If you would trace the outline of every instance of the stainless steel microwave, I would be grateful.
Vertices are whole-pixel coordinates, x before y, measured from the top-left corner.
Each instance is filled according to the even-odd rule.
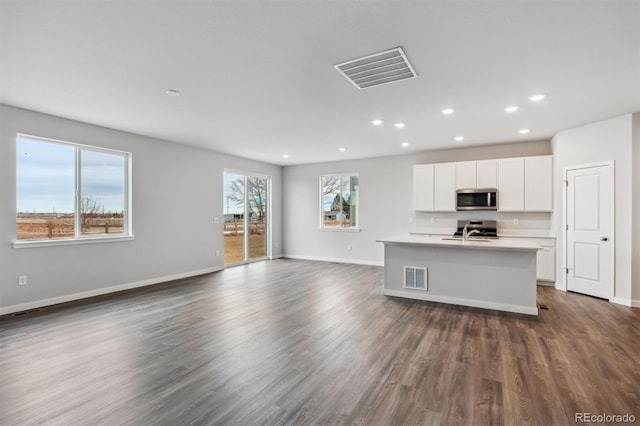
[[[484,188],[480,189],[473,188],[469,189],[460,189],[456,191],[456,211],[479,210],[497,210],[498,206],[498,190],[494,188]]]

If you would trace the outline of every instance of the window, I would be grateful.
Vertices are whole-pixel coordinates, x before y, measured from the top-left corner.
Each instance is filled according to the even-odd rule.
[[[110,150],[22,135],[18,135],[16,145],[16,192],[17,196],[16,237],[18,241],[32,241],[73,240],[112,237],[130,237],[129,195],[130,169],[130,153]]]
[[[358,197],[359,187],[359,179],[357,174],[342,174],[338,175],[324,175],[320,177],[320,194],[321,216],[320,225],[321,229],[359,229]]]

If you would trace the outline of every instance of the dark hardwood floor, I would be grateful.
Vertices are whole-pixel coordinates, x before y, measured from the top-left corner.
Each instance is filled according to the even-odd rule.
[[[381,294],[383,269],[375,267],[282,259],[231,268],[225,271],[116,295],[105,296],[46,309],[18,317],[4,316],[0,325],[0,425],[47,424],[74,425],[279,424],[433,424],[574,425],[574,412],[633,414],[640,424],[640,310],[539,286],[538,301],[549,306],[536,317],[386,297]]]

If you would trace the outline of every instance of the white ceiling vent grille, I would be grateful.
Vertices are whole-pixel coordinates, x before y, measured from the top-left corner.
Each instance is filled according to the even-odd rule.
[[[334,66],[337,70],[353,84],[360,89],[362,89],[407,79],[415,78],[417,75],[414,70],[401,47],[393,49],[345,62]]]

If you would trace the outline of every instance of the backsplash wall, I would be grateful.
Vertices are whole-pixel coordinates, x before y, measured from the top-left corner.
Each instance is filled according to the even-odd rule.
[[[513,212],[477,211],[475,212],[416,212],[414,217],[415,231],[419,232],[425,229],[432,228],[456,228],[458,220],[470,220],[474,219],[487,220],[496,220],[498,229],[522,229],[549,230],[552,228],[551,213]]]

